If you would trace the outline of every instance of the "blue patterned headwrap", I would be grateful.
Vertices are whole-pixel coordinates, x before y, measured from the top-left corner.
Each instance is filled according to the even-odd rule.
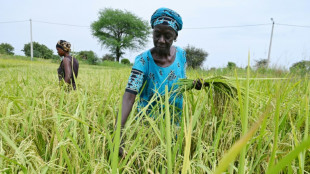
[[[163,24],[167,25],[171,27],[178,33],[182,28],[183,24],[181,16],[176,12],[168,8],[158,8],[154,13],[151,18],[151,27],[154,28],[154,26],[158,25],[159,24]]]

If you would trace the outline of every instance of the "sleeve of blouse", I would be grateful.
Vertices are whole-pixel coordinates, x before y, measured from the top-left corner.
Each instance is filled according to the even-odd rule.
[[[134,65],[133,65],[130,76],[129,75],[128,83],[126,87],[125,91],[136,95],[140,92],[141,88],[143,85],[145,81],[146,67],[146,61],[143,56],[142,54],[138,56],[135,59]]]

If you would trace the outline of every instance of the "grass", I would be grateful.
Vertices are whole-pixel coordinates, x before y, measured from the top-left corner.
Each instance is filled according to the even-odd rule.
[[[167,107],[167,96],[159,98],[159,105],[154,111],[158,116],[154,119],[147,116],[146,112],[142,110],[140,114],[145,117],[136,117],[138,112],[132,112],[129,117],[122,136],[125,140],[125,149],[127,154],[123,159],[117,156],[120,136],[119,129],[114,130],[114,123],[119,114],[121,98],[128,79],[131,67],[95,66],[81,64],[77,84],[77,90],[68,93],[58,86],[58,80],[56,70],[59,65],[46,60],[30,61],[26,59],[0,56],[0,173],[158,173],[238,173],[244,169],[244,173],[306,173],[310,171],[309,118],[309,93],[310,89],[309,78],[300,78],[287,73],[281,74],[274,74],[270,72],[266,75],[251,71],[247,78],[247,72],[239,70],[235,72],[209,72],[189,70],[187,74],[189,79],[204,78],[219,76],[229,76],[237,91],[236,97],[218,100],[214,88],[206,88],[200,91],[191,90],[184,93],[184,101],[183,116],[179,126],[170,123],[176,116],[172,108]],[[240,153],[245,147],[244,160],[244,168],[240,170]],[[242,94],[243,89],[249,91],[249,99],[246,98],[247,93]],[[261,79],[266,78],[284,78],[280,80],[270,79]],[[249,126],[247,130],[241,126],[245,124]],[[133,110],[138,106],[135,102]],[[116,137],[116,141],[112,141],[112,137]]]

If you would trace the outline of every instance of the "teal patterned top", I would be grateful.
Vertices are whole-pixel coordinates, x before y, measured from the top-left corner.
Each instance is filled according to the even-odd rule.
[[[150,50],[147,51],[137,56],[134,63],[128,82],[126,89],[126,91],[135,94],[141,93],[138,108],[145,107],[149,102],[151,98],[155,95],[160,95],[164,96],[165,90],[165,86],[168,85],[168,90],[171,92],[169,100],[170,104],[175,104],[175,107],[182,111],[183,102],[183,98],[182,94],[178,94],[174,91],[179,87],[175,84],[179,78],[186,78],[186,53],[181,47],[176,47],[176,55],[175,59],[173,63],[167,67],[160,67],[155,63]],[[153,102],[151,106],[157,103]],[[145,87],[142,89],[143,85]]]

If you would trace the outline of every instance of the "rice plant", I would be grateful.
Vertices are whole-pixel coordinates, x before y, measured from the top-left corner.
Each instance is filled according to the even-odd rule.
[[[151,118],[145,110],[138,111],[136,102],[121,135],[119,129],[115,129],[115,121],[119,115],[119,109],[121,105],[121,97],[124,92],[130,71],[130,67],[117,67],[81,65],[76,91],[66,92],[58,83],[56,70],[58,65],[45,60],[30,61],[22,59],[0,58],[0,173],[185,173],[241,173],[240,154],[243,148],[247,149],[244,154],[244,173],[310,173],[309,112],[309,93],[310,89],[309,78],[301,78],[286,74],[280,77],[278,75],[265,77],[251,72],[247,78],[246,72],[229,72],[229,74],[206,74],[193,70],[188,71],[188,79],[181,81],[183,89],[184,102],[183,113],[179,125],[172,123],[178,116],[174,111],[173,106],[169,107],[167,103],[170,93],[166,92],[166,96],[157,96],[156,100],[158,104],[152,109],[156,116]],[[203,78],[206,87],[199,91],[192,89],[193,79]],[[120,138],[124,139],[125,156],[120,158],[117,154]],[[246,109],[245,102],[248,101],[247,132],[241,126],[244,119],[242,115]]]

